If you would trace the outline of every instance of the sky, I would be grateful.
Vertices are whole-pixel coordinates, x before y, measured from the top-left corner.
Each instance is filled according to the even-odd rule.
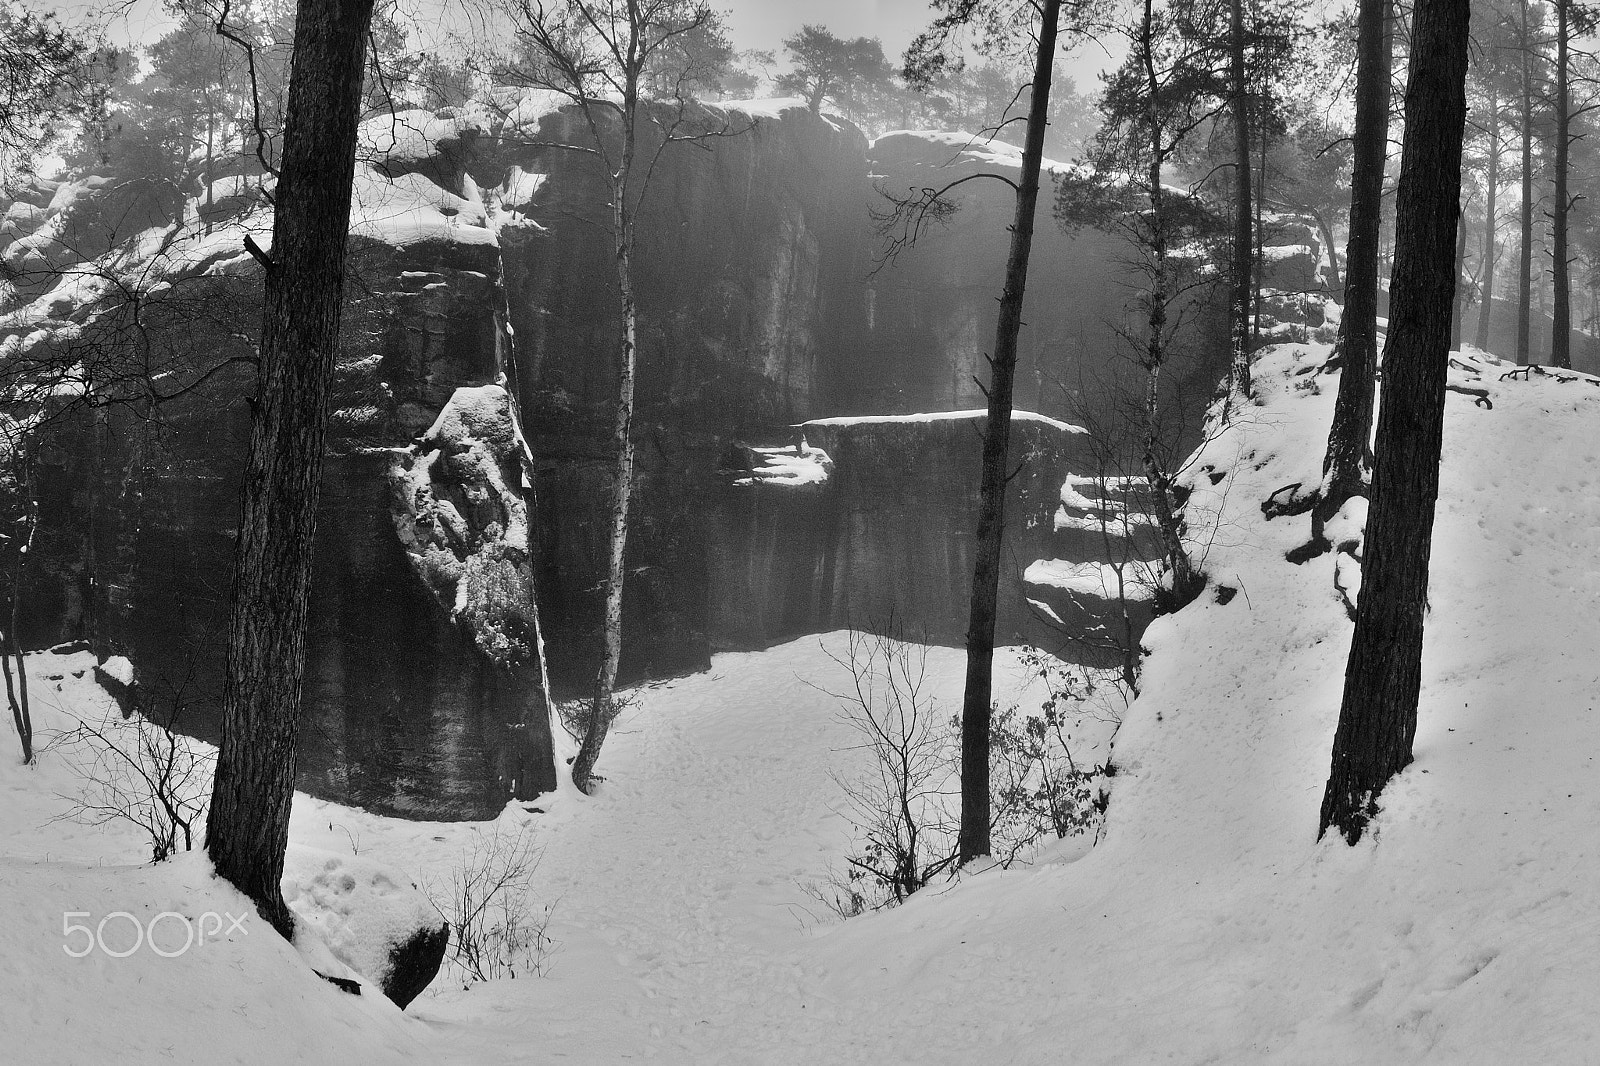
[[[926,0],[712,0],[725,14],[736,48],[770,50],[778,54],[781,69],[783,39],[797,32],[803,24],[819,24],[841,37],[879,37],[891,62],[897,62],[910,40],[934,17]],[[120,44],[137,44],[159,35],[171,22],[160,0],[57,0],[37,5],[58,10],[65,16],[76,17],[93,12],[110,12],[106,22],[111,39]],[[1092,44],[1062,58],[1080,93],[1094,88],[1099,70],[1108,64],[1103,50]],[[446,23],[450,8],[461,8],[460,0],[398,0],[402,10],[444,9]]]

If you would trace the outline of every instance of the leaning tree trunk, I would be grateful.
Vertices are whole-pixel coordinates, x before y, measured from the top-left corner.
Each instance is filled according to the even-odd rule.
[[[1571,114],[1569,80],[1569,0],[1554,0],[1557,15],[1556,108],[1554,200],[1552,215],[1552,247],[1553,297],[1550,363],[1557,368],[1571,368],[1571,311],[1570,264],[1568,244],[1570,202],[1568,183]]]
[[[1519,43],[1521,50],[1521,198],[1516,361],[1520,365],[1528,365],[1531,353],[1530,337],[1531,323],[1533,216],[1533,96],[1532,47],[1528,15],[1529,0],[1522,0],[1520,11],[1521,27]]]
[[[221,737],[207,831],[207,848],[218,872],[253,900],[263,918],[287,938],[293,935],[293,920],[280,889],[295,775],[296,740],[301,697],[304,635],[325,432],[328,383],[332,371],[339,324],[365,46],[374,0],[301,0],[298,7],[281,171],[277,186],[272,254],[266,273],[265,305],[250,450],[244,480],[231,603]]]
[[[1417,718],[1432,528],[1439,481],[1452,299],[1455,286],[1454,249],[1459,211],[1470,0],[1417,0],[1414,10],[1401,174],[1396,203],[1396,258],[1392,276],[1390,325],[1385,350],[1384,396],[1379,416],[1373,487],[1356,620],[1327,786],[1320,815],[1319,836],[1332,826],[1354,845],[1378,809],[1376,800],[1391,777],[1410,763]]]
[[[974,573],[967,636],[967,664],[962,714],[961,815],[958,842],[958,865],[990,853],[990,729],[992,710],[992,677],[1014,381],[1022,313],[1037,202],[1061,0],[1043,0],[1025,139],[1003,289],[999,305],[984,435]]]
[[[1392,56],[1391,0],[1359,0],[1357,76],[1351,202],[1345,272],[1345,302],[1339,334],[1341,373],[1323,467],[1323,479],[1312,507],[1311,549],[1326,550],[1325,525],[1351,498],[1367,494],[1365,468],[1369,451],[1377,360],[1376,332],[1383,183],[1387,156]]]
[[[1497,188],[1499,180],[1500,132],[1500,119],[1497,86],[1491,78],[1489,89],[1488,115],[1489,123],[1488,169],[1486,181],[1486,210],[1480,310],[1476,329],[1475,344],[1480,350],[1488,350],[1491,322],[1495,272],[1497,265]]]
[[[1231,301],[1229,402],[1247,397],[1251,394],[1250,361],[1253,241],[1249,102],[1243,10],[1244,0],[1230,0],[1230,108],[1234,123],[1234,144],[1235,196],[1232,250],[1232,292]]]

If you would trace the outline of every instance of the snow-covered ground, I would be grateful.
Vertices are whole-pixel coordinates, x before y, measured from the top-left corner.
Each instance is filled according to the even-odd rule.
[[[929,889],[898,909],[840,923],[805,891],[839,862],[850,839],[832,777],[861,758],[826,689],[841,685],[837,635],[716,659],[712,671],[645,690],[606,748],[599,796],[554,795],[540,813],[508,811],[502,829],[528,824],[544,848],[532,892],[552,908],[549,976],[430,991],[402,1015],[374,996],[349,997],[310,975],[300,957],[259,928],[179,957],[68,958],[60,914],[243,909],[195,858],[142,868],[139,841],[118,829],[51,822],[73,782],[49,751],[29,770],[9,750],[0,764],[0,1001],[8,1056],[29,1062],[304,1062],[1039,1063],[1585,1063],[1600,1057],[1600,888],[1596,618],[1600,592],[1600,391],[1588,378],[1500,381],[1505,366],[1469,352],[1452,382],[1488,390],[1492,409],[1450,394],[1416,763],[1387,788],[1375,831],[1357,848],[1314,839],[1350,630],[1329,555],[1297,567],[1282,558],[1305,537],[1305,519],[1262,520],[1260,501],[1286,483],[1315,482],[1335,381],[1313,372],[1325,351],[1291,344],[1264,353],[1256,378],[1263,397],[1191,467],[1197,473],[1192,513],[1218,516],[1199,530],[1213,583],[1239,590],[1225,605],[1213,594],[1150,629],[1143,690],[1117,735],[1111,807],[1100,846],[1047,849],[1033,867],[989,870]],[[292,829],[295,842],[384,862],[424,882],[446,875],[477,827],[395,821],[300,797]],[[34,657],[42,729],[96,698],[78,663]],[[944,706],[958,706],[962,656],[936,648],[929,660]],[[1010,699],[1021,672],[1008,655],[1002,685]]]

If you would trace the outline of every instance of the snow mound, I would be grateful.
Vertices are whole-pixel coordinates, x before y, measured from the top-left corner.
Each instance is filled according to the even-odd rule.
[[[392,868],[374,860],[291,843],[286,855],[283,888],[285,899],[303,927],[324,942],[339,961],[374,984],[386,987],[392,976],[394,952],[420,934],[432,933],[443,925],[443,919],[418,886]]]

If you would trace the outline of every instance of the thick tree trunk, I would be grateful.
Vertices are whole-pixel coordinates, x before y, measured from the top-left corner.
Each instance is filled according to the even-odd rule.
[[[207,848],[217,871],[253,900],[264,919],[288,938],[294,925],[280,888],[294,783],[306,613],[325,434],[327,395],[338,335],[365,45],[374,0],[300,0],[297,17],[281,173],[277,186],[272,261],[267,271],[261,347],[250,449],[244,480],[231,603],[221,739],[208,824]]]
[[[1500,120],[1497,87],[1491,79],[1488,109],[1489,131],[1488,169],[1486,183],[1486,210],[1480,309],[1476,328],[1475,345],[1481,350],[1488,350],[1491,323],[1495,272],[1497,265],[1497,197],[1500,156]]]
[[[1531,271],[1533,234],[1533,97],[1532,44],[1530,33],[1528,8],[1530,0],[1522,0],[1520,10],[1521,92],[1521,199],[1516,350],[1515,355],[1518,365],[1528,365],[1530,358],[1531,297],[1532,293]]]
[[[990,853],[990,766],[989,759],[993,664],[1014,380],[1041,167],[1061,0],[1043,0],[1021,170],[1003,290],[997,319],[983,448],[975,563],[967,637],[967,664],[962,716],[961,815],[958,843],[958,864]]]
[[[1554,197],[1552,216],[1552,259],[1553,297],[1550,363],[1559,368],[1571,368],[1571,298],[1568,238],[1570,204],[1568,177],[1570,139],[1569,38],[1569,0],[1555,0],[1557,19],[1557,59],[1555,105],[1556,111]]]
[[[1229,394],[1230,402],[1251,395],[1250,367],[1253,242],[1249,96],[1243,11],[1244,0],[1230,0],[1230,109],[1235,126],[1234,160],[1235,182],[1234,227],[1232,244],[1231,351]]]
[[[1458,223],[1470,0],[1416,0],[1412,32],[1412,55],[1405,99],[1406,124],[1396,210],[1397,239],[1373,485],[1355,627],[1318,835],[1333,827],[1354,845],[1377,810],[1377,798],[1390,778],[1410,763],[1416,727],[1432,529],[1438,488],[1452,296],[1455,286],[1454,247]]]
[[[1451,350],[1458,350],[1461,342],[1462,326],[1465,315],[1468,286],[1462,284],[1465,277],[1465,264],[1468,235],[1467,219],[1465,208],[1463,204],[1459,220],[1454,265],[1457,282],[1452,311],[1450,342]]]
[[[1393,41],[1390,0],[1359,0],[1357,75],[1352,190],[1345,272],[1345,302],[1339,336],[1341,373],[1323,467],[1323,480],[1312,508],[1311,549],[1326,550],[1325,525],[1349,499],[1366,493],[1365,467],[1369,452],[1377,359],[1376,329],[1383,184],[1387,154]]]

